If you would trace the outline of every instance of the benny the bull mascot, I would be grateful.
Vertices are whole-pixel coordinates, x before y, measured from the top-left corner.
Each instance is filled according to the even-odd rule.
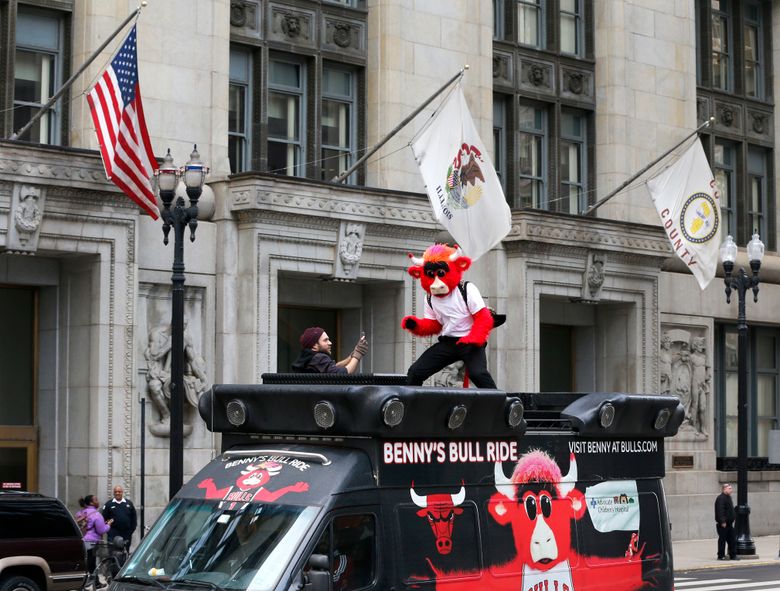
[[[409,274],[420,281],[427,294],[425,301],[423,319],[408,315],[402,319],[402,327],[417,336],[439,335],[438,340],[419,357],[408,370],[407,385],[422,385],[423,381],[443,368],[459,360],[464,361],[468,378],[479,388],[497,388],[487,368],[485,349],[488,335],[494,324],[493,314],[485,304],[477,287],[471,283],[462,281],[463,274],[471,265],[471,259],[462,255],[460,250],[444,244],[436,244],[426,249],[422,259],[409,255],[413,264],[408,270]]]

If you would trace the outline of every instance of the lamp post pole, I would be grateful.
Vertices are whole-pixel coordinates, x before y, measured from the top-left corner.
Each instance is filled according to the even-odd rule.
[[[163,223],[164,244],[167,245],[169,233],[172,227],[174,232],[174,253],[172,269],[172,304],[170,366],[170,445],[169,468],[169,498],[173,498],[183,485],[183,407],[185,395],[184,374],[184,297],[185,269],[183,253],[184,232],[189,225],[191,239],[194,243],[198,210],[197,205],[208,169],[200,161],[196,146],[187,164],[181,169],[176,168],[169,149],[162,166],[157,171],[159,192],[163,205],[162,215]],[[182,196],[174,196],[180,176],[183,176],[189,201],[188,207]]]
[[[748,440],[748,360],[747,356],[748,340],[748,328],[746,320],[746,308],[745,299],[748,290],[753,290],[754,302],[758,302],[759,280],[758,274],[765,247],[755,233],[747,248],[752,275],[748,276],[743,267],[733,276],[734,264],[737,248],[730,235],[721,247],[721,254],[725,275],[725,284],[726,302],[730,303],[732,289],[738,293],[738,316],[737,320],[738,340],[738,398],[737,402],[738,422],[737,499],[735,532],[736,536],[736,554],[750,556],[755,555],[756,548],[750,532],[749,518],[747,464]]]

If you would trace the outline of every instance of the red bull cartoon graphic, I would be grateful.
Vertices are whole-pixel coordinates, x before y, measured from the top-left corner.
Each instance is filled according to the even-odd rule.
[[[269,481],[282,470],[283,465],[273,461],[267,461],[254,465],[248,465],[242,470],[234,485],[218,489],[212,478],[207,478],[200,482],[197,487],[205,490],[205,499],[220,499],[224,502],[238,503],[261,502],[274,502],[284,495],[291,492],[305,493],[309,488],[308,483],[301,481],[289,486],[272,491],[265,488]]]
[[[459,507],[465,499],[465,487],[461,486],[460,492],[453,494],[442,494],[420,495],[415,493],[413,481],[409,491],[412,500],[420,509],[417,513],[418,517],[427,518],[435,537],[437,551],[442,555],[448,555],[452,550],[452,536],[455,516],[462,514],[463,510]]]

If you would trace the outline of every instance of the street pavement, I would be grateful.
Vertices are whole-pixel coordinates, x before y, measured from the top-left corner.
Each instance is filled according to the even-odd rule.
[[[759,565],[775,565],[778,569],[777,579],[780,579],[780,535],[753,537],[758,558],[749,559],[742,557],[740,561],[732,561],[728,560],[722,561],[717,560],[717,538],[702,540],[674,541],[673,546],[674,569],[676,573],[683,571],[702,569],[719,568],[749,567]],[[780,590],[780,581],[777,586]]]
[[[767,564],[752,566],[737,566],[706,570],[698,570],[679,572],[675,574],[674,591],[780,591],[780,566]],[[739,565],[744,564],[749,561],[737,561],[730,564]]]

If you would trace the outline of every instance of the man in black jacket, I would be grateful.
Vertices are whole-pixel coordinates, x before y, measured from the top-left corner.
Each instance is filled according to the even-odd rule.
[[[331,357],[332,351],[332,343],[327,333],[321,327],[308,327],[300,337],[301,351],[300,356],[292,363],[292,371],[296,373],[331,373],[352,374],[357,371],[360,359],[368,352],[368,342],[362,334],[355,348],[348,357],[336,363]]]
[[[125,548],[129,551],[132,535],[137,526],[137,520],[136,509],[130,500],[124,497],[123,493],[123,489],[120,485],[116,485],[113,490],[114,498],[108,501],[104,506],[102,512],[103,517],[110,526],[108,537],[109,542],[112,542],[115,536],[121,536],[125,542]]]
[[[722,485],[722,491],[715,501],[715,512],[716,528],[718,535],[717,556],[719,560],[727,560],[724,551],[727,543],[729,556],[733,560],[738,560],[736,553],[736,543],[733,525],[735,518],[735,512],[731,496],[733,488],[731,484],[726,483]]]

